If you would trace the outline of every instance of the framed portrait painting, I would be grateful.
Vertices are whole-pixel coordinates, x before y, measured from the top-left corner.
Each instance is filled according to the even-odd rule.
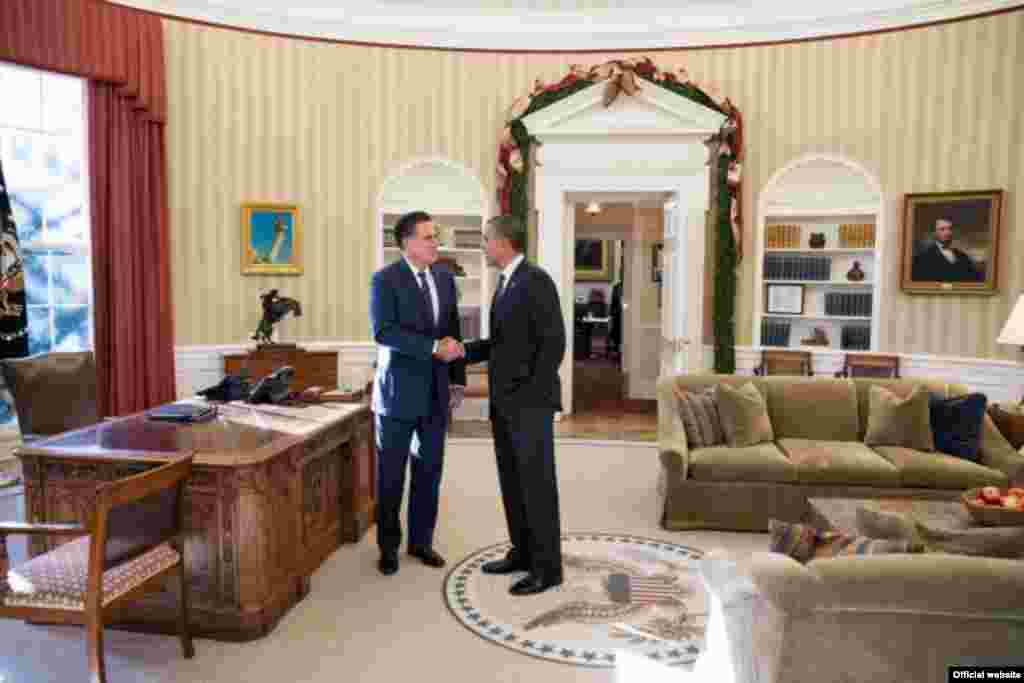
[[[243,274],[302,274],[301,249],[301,230],[298,206],[291,204],[260,202],[245,202],[241,208],[241,270]]]
[[[575,244],[575,281],[611,281],[611,242],[606,240],[586,239],[576,239]]]
[[[901,262],[901,288],[908,293],[975,294],[991,295],[997,291],[997,267],[999,255],[999,236],[1003,194],[1001,190],[911,194],[905,194]]]

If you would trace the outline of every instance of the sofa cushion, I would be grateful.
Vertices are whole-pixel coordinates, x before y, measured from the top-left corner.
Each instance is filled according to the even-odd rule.
[[[980,455],[979,451],[982,423],[986,413],[987,396],[980,393],[971,393],[963,395],[946,398],[932,394],[930,401],[931,426],[936,450],[951,455],[975,462],[979,461]]]
[[[885,388],[897,396],[906,397],[916,388],[923,386],[930,392],[938,395],[949,396],[946,383],[923,379],[890,379],[868,378],[851,378],[857,394],[859,426],[859,435],[858,440],[863,441],[867,430],[867,423],[870,410],[870,388],[876,386]]]
[[[860,441],[857,396],[854,385],[849,379],[831,379],[813,378],[787,379],[771,378],[776,381],[766,381],[768,410],[775,438],[808,439],[826,441]]]
[[[748,383],[738,389],[726,384],[721,384],[715,387],[715,398],[727,442],[734,447],[743,447],[773,441],[774,435],[765,399],[753,383]]]
[[[681,391],[678,396],[678,406],[680,418],[686,435],[687,444],[691,449],[724,444],[726,440],[714,396],[714,390],[698,391]]]
[[[934,442],[930,425],[929,392],[923,387],[916,388],[905,398],[896,395],[885,388],[875,386],[870,389],[868,424],[864,443],[870,446],[902,446],[924,451],[934,451]]]
[[[900,486],[900,476],[898,468],[864,445],[854,441],[819,441],[800,439],[779,439],[778,444],[782,452],[797,468],[797,482],[809,484],[840,484],[886,486]]]
[[[797,483],[796,466],[772,443],[762,443],[746,447],[717,446],[691,450],[689,454],[688,478],[698,480],[785,483]]]
[[[964,459],[936,452],[924,452],[908,448],[891,446],[877,446],[872,449],[899,469],[901,486],[958,490],[991,485],[1004,487],[1008,485],[1008,479],[1005,473]]]

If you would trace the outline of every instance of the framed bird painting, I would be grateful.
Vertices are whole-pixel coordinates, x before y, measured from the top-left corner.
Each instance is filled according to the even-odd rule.
[[[298,206],[293,204],[262,202],[246,202],[241,205],[241,274],[302,274],[301,249],[301,229]]]

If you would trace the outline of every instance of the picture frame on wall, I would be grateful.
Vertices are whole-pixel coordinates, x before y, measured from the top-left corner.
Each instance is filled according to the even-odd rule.
[[[241,274],[258,274],[297,275],[303,272],[301,257],[301,226],[298,206],[293,204],[266,202],[246,202],[241,205]]]
[[[596,281],[607,282],[611,280],[611,241],[592,239],[576,239],[574,252],[575,256],[575,281]]]
[[[767,292],[766,299],[767,303],[766,312],[772,314],[802,315],[804,311],[804,284],[770,284],[766,286]]]
[[[992,295],[998,291],[997,268],[999,257],[999,236],[1004,191],[998,190],[906,194],[904,202],[901,265],[901,287],[905,292],[920,294],[971,294]]]

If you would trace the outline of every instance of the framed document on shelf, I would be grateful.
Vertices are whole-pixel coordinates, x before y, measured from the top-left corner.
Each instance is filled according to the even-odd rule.
[[[767,294],[767,314],[786,314],[799,315],[803,314],[804,304],[804,285],[800,284],[766,284]]]

